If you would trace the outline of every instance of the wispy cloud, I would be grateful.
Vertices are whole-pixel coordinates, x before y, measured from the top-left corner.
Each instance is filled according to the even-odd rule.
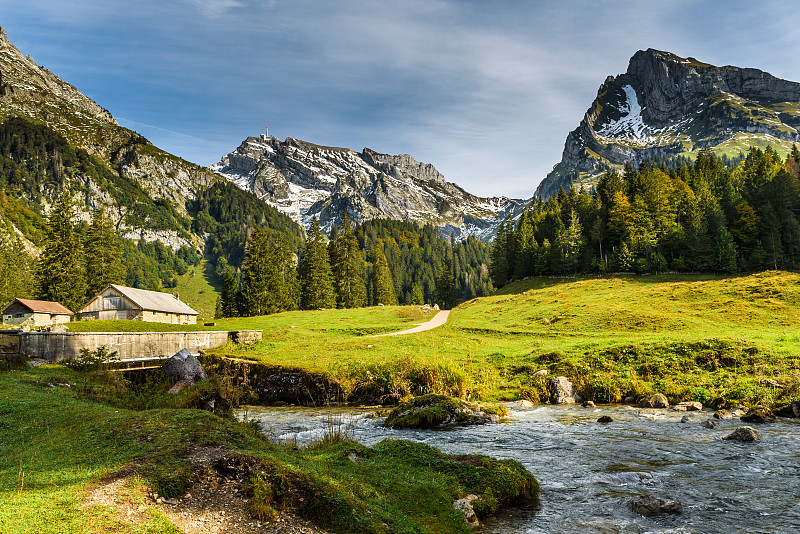
[[[800,80],[800,67],[794,59],[800,14],[773,0],[756,4],[733,0],[722,11],[715,3],[680,0],[659,3],[634,0],[558,0],[486,2],[467,0],[407,0],[400,2],[361,0],[277,2],[273,0],[139,0],[134,6],[121,0],[33,0],[4,8],[2,24],[20,47],[119,116],[131,117],[151,140],[188,159],[207,164],[236,147],[245,136],[260,132],[267,118],[274,133],[326,144],[409,154],[436,165],[451,180],[476,193],[527,196],[560,158],[566,134],[577,126],[606,76],[624,72],[631,55],[640,48],[660,48],[714,63],[759,67],[785,78]],[[781,17],[762,16],[779,10]]]

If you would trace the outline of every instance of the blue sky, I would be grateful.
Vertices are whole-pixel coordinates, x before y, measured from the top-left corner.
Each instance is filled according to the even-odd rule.
[[[395,1],[367,0],[307,1],[303,0],[69,0],[0,0],[0,22],[14,45],[111,111],[120,123],[143,134],[160,147],[205,166],[236,148],[245,137],[262,133],[266,119],[272,135],[361,150],[364,146],[390,154],[409,153],[422,162],[433,163],[449,180],[478,195],[528,197],[561,156],[566,135],[577,126],[606,76],[625,72],[629,58],[639,49],[656,48],[719,65],[757,67],[782,78],[800,81],[800,12],[793,2],[561,0],[557,1],[427,0]]]

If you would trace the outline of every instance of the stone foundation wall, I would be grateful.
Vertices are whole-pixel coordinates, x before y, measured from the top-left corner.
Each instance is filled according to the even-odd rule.
[[[43,359],[53,362],[65,359],[80,357],[80,349],[95,350],[101,346],[105,346],[109,352],[117,352],[120,360],[132,360],[149,358],[168,357],[185,348],[193,353],[217,347],[230,340],[241,343],[250,343],[261,339],[261,331],[243,331],[151,332],[105,333],[77,332],[34,332],[0,331],[0,354],[9,359],[12,355],[25,357],[31,359]]]

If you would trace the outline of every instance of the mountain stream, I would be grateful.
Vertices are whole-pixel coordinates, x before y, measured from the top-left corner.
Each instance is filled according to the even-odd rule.
[[[513,408],[509,422],[483,426],[462,427],[452,430],[393,430],[382,427],[383,419],[369,417],[370,410],[355,408],[248,407],[240,411],[239,417],[259,420],[265,433],[280,440],[302,444],[318,437],[332,425],[345,424],[354,439],[369,446],[387,438],[399,438],[429,443],[450,454],[479,454],[518,460],[535,475],[542,488],[541,504],[537,508],[508,510],[486,521],[481,534],[536,534],[569,532],[632,533],[712,533],[716,532],[779,533],[800,531],[800,423],[783,419],[768,425],[751,425],[759,431],[762,441],[747,443],[720,439],[744,423],[737,419],[716,421],[716,429],[703,428],[699,423],[713,416],[709,411],[683,413],[667,410],[646,410],[620,405],[583,408],[579,406],[547,405],[524,409]],[[631,502],[641,495],[680,500],[683,506],[683,514],[645,517],[632,511]],[[601,415],[611,415],[613,422],[605,424],[596,422]],[[688,414],[689,422],[680,422]]]

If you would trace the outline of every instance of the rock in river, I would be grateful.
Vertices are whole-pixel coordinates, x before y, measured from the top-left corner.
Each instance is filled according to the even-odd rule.
[[[678,514],[682,513],[682,505],[680,501],[674,500],[669,500],[655,497],[651,495],[645,495],[633,501],[632,506],[633,511],[644,516],[652,516],[662,514]]]
[[[677,411],[695,411],[702,410],[702,403],[694,401],[684,401],[686,402],[681,402],[675,405],[673,409]]]
[[[644,399],[639,402],[639,407],[644,408],[669,408],[669,404],[668,400],[665,395],[660,393],[656,393],[656,394]]]
[[[506,416],[508,412],[505,406],[485,406],[469,403],[463,400],[435,394],[430,394],[414,398],[399,405],[390,412],[384,426],[398,428],[447,428],[464,425],[482,424],[499,421],[500,417]]]
[[[722,440],[733,440],[745,442],[756,441],[760,440],[758,432],[753,428],[748,426],[744,426],[736,429],[735,431],[730,434],[723,436]]]
[[[551,398],[550,401],[553,404],[574,404],[582,401],[582,399],[571,382],[565,376],[551,377],[548,382],[548,386]]]
[[[774,422],[776,420],[775,416],[771,412],[771,411],[765,408],[751,408],[746,414],[741,417],[741,421],[745,422],[758,424]]]

